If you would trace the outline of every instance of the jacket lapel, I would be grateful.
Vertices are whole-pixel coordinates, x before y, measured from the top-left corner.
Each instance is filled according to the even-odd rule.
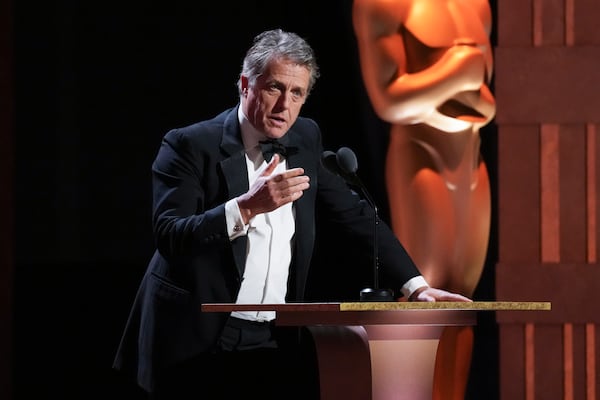
[[[223,135],[221,143],[221,150],[228,156],[219,163],[223,172],[227,186],[228,194],[228,198],[233,198],[247,191],[249,187],[247,173],[247,169],[245,156],[237,114],[237,107],[234,107],[226,118],[223,127]]]
[[[295,214],[295,238],[291,264],[287,297],[288,301],[296,301],[303,298],[304,288],[306,280],[307,272],[304,266],[309,264],[305,261],[310,252],[305,246],[311,242],[311,223],[314,207],[309,195],[305,195],[296,200],[293,205]],[[302,133],[293,128],[280,140],[284,145],[297,147],[298,151],[288,157],[288,169],[299,167],[304,168],[306,174],[310,176],[312,185],[317,182],[316,173],[310,166],[314,164],[314,155],[311,151],[307,150]]]

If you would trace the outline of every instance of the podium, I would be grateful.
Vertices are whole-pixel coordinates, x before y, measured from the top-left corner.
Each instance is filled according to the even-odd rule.
[[[276,311],[275,325],[284,326],[306,326],[312,334],[316,349],[319,372],[321,400],[431,400],[432,394],[434,369],[438,342],[445,327],[477,325],[477,312],[488,311],[524,311],[551,310],[550,302],[349,302],[343,303],[234,304],[224,303],[202,304],[201,312],[264,311]]]

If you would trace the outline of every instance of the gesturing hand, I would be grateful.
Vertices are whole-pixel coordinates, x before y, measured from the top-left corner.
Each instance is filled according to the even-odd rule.
[[[281,173],[273,174],[274,171],[280,159],[278,154],[275,154],[263,172],[252,185],[247,192],[237,198],[239,208],[246,224],[257,214],[268,212],[278,208],[285,204],[296,200],[302,196],[304,190],[309,189],[309,177],[304,174],[303,168],[296,168],[285,171]]]

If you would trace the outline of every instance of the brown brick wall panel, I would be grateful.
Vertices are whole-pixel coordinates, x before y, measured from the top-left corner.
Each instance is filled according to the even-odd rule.
[[[565,43],[565,0],[534,0],[534,18],[536,20],[534,23],[534,30],[539,30],[540,42],[538,45],[561,45]],[[539,13],[539,17],[535,15]]]
[[[585,399],[586,389],[586,332],[584,324],[577,324],[573,326],[573,342],[572,346],[573,352],[572,356],[573,364],[572,381],[573,391],[573,399]]]
[[[525,358],[524,329],[522,325],[518,324],[506,324],[499,327],[500,348],[499,355],[499,376],[500,400],[515,400],[524,399],[525,395],[525,369],[524,362]]]
[[[501,0],[497,2],[496,10],[497,14],[497,29],[498,43],[504,46],[528,46],[532,44],[533,35],[532,28],[532,0]]]
[[[589,378],[591,383],[592,379],[596,385],[591,386],[595,389],[595,395],[600,395],[600,335],[600,325],[596,325],[594,330],[595,336],[594,340],[595,350],[594,360],[591,362],[594,366],[593,376]],[[595,398],[593,397],[587,397],[590,398]],[[589,387],[589,381],[588,384]]]
[[[589,173],[593,176],[590,177],[592,189],[589,189],[593,192],[588,194],[590,196],[591,201],[589,221],[591,230],[593,231],[590,235],[593,241],[588,245],[594,248],[590,250],[593,258],[589,261],[596,262],[600,257],[600,172],[600,124],[593,124],[590,134],[591,136],[591,143],[589,147],[593,150],[590,153],[591,165]]]
[[[568,322],[576,324],[585,323],[600,323],[600,303],[597,299],[600,288],[600,264],[541,264],[514,263],[510,264],[497,264],[496,269],[496,299],[500,301],[548,301],[552,303],[552,309],[548,311],[496,311],[496,320],[500,323],[520,323],[527,322],[560,324]]]
[[[586,263],[587,259],[587,236],[586,181],[586,132],[584,123],[576,125],[564,125],[560,127],[559,142],[559,158],[560,192],[559,196],[560,208],[560,262]]]
[[[590,121],[600,121],[600,84],[600,47],[580,46],[576,47],[542,47],[538,48],[502,47],[495,48],[495,93],[498,111],[496,121],[499,125],[506,124],[557,123],[578,123]]]
[[[541,195],[540,210],[541,252],[540,260],[542,263],[559,262],[560,258],[560,172],[559,157],[560,129],[558,124],[542,124],[540,127],[540,151],[541,157],[540,164],[541,178],[540,191]]]
[[[535,125],[521,126],[505,125],[499,128],[498,139],[498,204],[499,220],[498,224],[499,242],[499,261],[504,262],[522,261],[538,263],[540,254],[540,231],[539,220],[540,196],[539,192],[540,178],[539,131]]]
[[[544,325],[536,324],[535,328],[534,343],[535,350],[534,355],[535,380],[534,391],[535,395],[534,399],[563,399],[564,376],[563,375],[563,329],[562,325]]]
[[[595,299],[600,291],[600,266],[598,262],[600,247],[600,199],[597,193],[600,188],[600,78],[600,2],[596,0],[503,0],[496,2],[495,95],[497,103],[498,149],[498,242],[499,262],[496,268],[496,299],[501,300],[552,301],[552,310],[541,312],[495,312],[499,324],[500,400],[563,399],[567,400],[596,398],[600,393],[600,307]],[[557,142],[556,152],[542,157],[541,151],[551,151]],[[548,261],[544,264],[542,242]],[[548,192],[542,197],[542,187]]]
[[[600,9],[598,0],[570,0],[574,2],[574,25],[575,45],[600,45],[600,29],[597,28],[600,20]]]

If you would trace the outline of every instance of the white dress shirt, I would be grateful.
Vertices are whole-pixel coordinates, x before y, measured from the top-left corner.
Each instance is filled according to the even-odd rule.
[[[246,264],[241,286],[236,303],[241,304],[256,304],[260,303],[277,304],[285,303],[288,276],[292,250],[292,241],[295,231],[295,220],[291,202],[270,212],[256,215],[249,221],[248,225],[244,225],[236,199],[226,202],[226,212],[227,224],[231,239],[243,234],[247,235],[248,242]],[[244,115],[240,106],[238,113],[244,146],[246,150],[246,160],[248,172],[248,179],[250,187],[262,173],[267,166],[259,147],[258,141],[267,139],[252,126]],[[275,318],[275,312],[233,312],[232,315],[239,318],[262,321],[268,321]],[[272,174],[280,173],[286,170],[288,164],[283,157]]]

